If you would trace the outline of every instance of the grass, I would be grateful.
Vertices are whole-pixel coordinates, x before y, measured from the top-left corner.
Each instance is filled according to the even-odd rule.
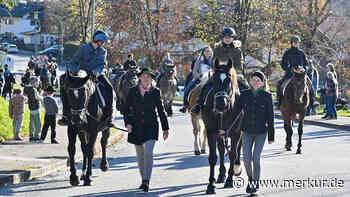
[[[179,97],[175,97],[175,99],[173,100],[178,101],[183,101],[183,98]]]
[[[337,110],[337,115],[340,116],[350,117],[350,109],[346,110]],[[324,111],[325,106],[324,104],[320,106],[316,111],[317,114],[320,115],[325,114]]]
[[[2,97],[0,97],[0,142],[6,140],[11,139],[14,137],[13,134],[13,129],[12,120],[9,116],[9,110],[8,112],[9,106],[9,102]],[[30,114],[29,112],[28,105],[26,105],[25,108],[26,108],[25,111],[23,123],[22,128],[20,134],[22,136],[27,136],[29,132],[29,118]],[[42,112],[41,112],[41,118],[43,122],[44,113]]]

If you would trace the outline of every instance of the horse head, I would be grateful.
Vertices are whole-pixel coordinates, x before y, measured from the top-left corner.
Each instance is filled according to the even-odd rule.
[[[133,70],[129,70],[126,74],[126,77],[125,75],[123,86],[125,83],[125,87],[122,88],[130,88],[136,85],[137,85],[138,81],[138,77],[137,76],[138,70],[136,69],[131,69]]]
[[[293,78],[292,76],[291,84],[293,89],[294,95],[294,97],[296,104],[302,104],[303,102],[303,98],[305,94],[306,92],[307,94],[306,74],[307,74],[305,69],[302,66],[292,67]]]
[[[175,77],[176,72],[175,71],[175,66],[167,66],[166,73],[165,72],[166,79],[174,79]]]
[[[213,76],[213,86],[214,100],[213,111],[216,113],[225,113],[233,106],[234,100],[234,93],[237,82],[232,80],[232,79],[237,79],[231,75],[234,74],[235,76],[235,72],[228,73],[223,71],[218,70]],[[233,67],[232,66],[232,62],[230,59],[225,66]],[[217,67],[219,63],[218,59],[217,58],[214,62],[215,66]]]
[[[71,112],[69,118],[69,124],[71,124],[78,127],[83,127],[87,122],[87,116],[86,112],[87,108],[88,100],[91,94],[91,87],[89,87],[87,82],[89,81],[90,76],[85,73],[86,77],[78,76],[72,76],[67,70],[66,92],[67,97],[68,99]]]

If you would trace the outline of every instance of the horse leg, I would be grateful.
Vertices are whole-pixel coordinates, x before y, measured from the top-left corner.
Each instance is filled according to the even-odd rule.
[[[90,177],[92,174],[92,162],[94,154],[94,148],[97,136],[97,131],[91,131],[90,130],[89,135],[90,133],[87,146],[88,162],[87,173],[84,180],[84,186],[89,186],[91,185],[91,181]]]
[[[207,137],[207,131],[205,127],[203,130],[202,140],[201,151],[202,154],[205,154],[206,152]]]
[[[194,142],[194,151],[195,155],[200,155],[199,147],[200,135],[199,137],[200,131],[200,125],[197,123],[199,123],[197,118],[193,116],[191,116],[192,126],[193,126]]]
[[[230,167],[228,173],[228,177],[225,183],[224,188],[233,188],[233,175],[238,176],[240,176],[242,172],[242,170],[240,160],[241,146],[242,148],[241,138],[241,134],[239,133],[234,133],[232,137],[231,138],[231,149],[229,155],[230,163]]]
[[[174,101],[170,100],[169,103],[169,113],[171,117],[173,115],[172,102]]]
[[[109,166],[106,155],[106,149],[108,141],[108,139],[110,135],[110,129],[105,129],[102,133],[101,143],[102,151],[102,156],[100,165],[100,169],[105,172],[106,171],[109,169]]]
[[[217,136],[215,132],[214,134],[212,134],[208,135],[209,153],[208,159],[210,168],[209,184],[208,184],[206,192],[208,194],[215,194],[215,185],[214,187],[215,179],[215,166],[217,161],[216,146]]]
[[[219,173],[220,171],[217,181],[217,183],[224,183],[226,178],[226,169],[224,163],[225,165],[225,148],[224,144],[223,139],[220,135],[218,138],[217,136],[217,140],[220,160],[220,164]]]
[[[80,180],[84,180],[86,172],[87,158],[87,141],[86,137],[87,137],[86,133],[82,132],[79,132],[79,138],[81,143],[81,147],[83,154],[83,161],[82,174]]]
[[[292,120],[286,120],[288,121],[284,121],[284,128],[286,132],[287,136],[286,137],[286,142],[285,147],[287,151],[291,151],[292,143],[292,138],[291,140],[293,133],[292,124]]]
[[[303,130],[304,118],[304,114],[300,114],[299,117],[300,118],[298,128],[298,137],[299,137],[298,141],[298,145],[297,149],[296,154],[301,154],[302,140]]]
[[[76,136],[77,134],[75,130],[70,126],[68,126],[67,132],[69,141],[68,144],[69,161],[70,167],[70,183],[72,186],[76,186],[79,185],[79,179],[77,175],[76,174],[75,160],[75,156],[76,148],[75,150]]]

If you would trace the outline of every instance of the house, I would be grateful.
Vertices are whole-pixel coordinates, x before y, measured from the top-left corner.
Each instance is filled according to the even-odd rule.
[[[57,38],[55,36],[47,34],[42,34],[40,30],[40,25],[44,18],[44,12],[43,14],[44,7],[42,3],[31,3],[19,2],[10,12],[13,17],[9,16],[8,9],[6,8],[0,9],[0,16],[2,23],[1,22],[0,34],[9,34],[18,38],[23,39],[25,44],[29,44],[44,45],[48,44]],[[36,16],[36,12],[37,14],[37,19]]]

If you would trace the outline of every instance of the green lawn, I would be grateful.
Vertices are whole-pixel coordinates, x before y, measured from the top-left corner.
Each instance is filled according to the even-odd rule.
[[[340,116],[350,117],[350,111],[349,109],[347,110],[339,110],[337,111],[337,115]],[[319,107],[316,111],[316,113],[320,115],[324,114],[324,111],[325,105],[321,105],[321,107]]]
[[[13,129],[12,120],[9,116],[9,110],[8,112],[9,104],[7,100],[6,100],[2,97],[0,97],[0,142],[4,140],[13,138]],[[21,136],[25,136],[28,135],[29,131],[29,110],[27,104],[26,107],[23,123],[23,125],[20,134]],[[42,113],[41,111],[41,118],[43,122],[44,115],[43,111]]]

